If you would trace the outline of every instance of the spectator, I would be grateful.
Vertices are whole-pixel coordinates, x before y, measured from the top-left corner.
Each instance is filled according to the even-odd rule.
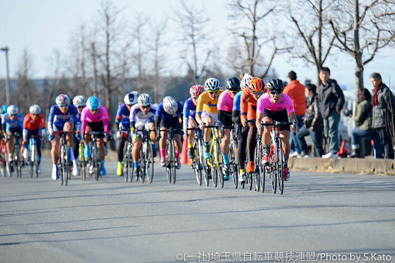
[[[339,141],[338,128],[340,120],[340,113],[343,107],[345,100],[343,92],[337,83],[335,79],[330,79],[330,69],[327,67],[322,67],[320,71],[319,76],[321,83],[319,87],[319,91],[318,95],[320,111],[322,115],[324,123],[324,134],[328,147],[328,153],[322,156],[324,158],[337,158],[338,156],[337,152],[339,151]]]
[[[315,147],[315,156],[320,158],[323,154],[322,142],[323,140],[323,121],[322,116],[319,110],[318,100],[318,96],[316,91],[317,87],[313,84],[307,84],[305,88],[305,95],[307,99],[307,107],[306,112],[303,119],[304,126],[300,129],[296,136],[302,153],[305,157],[309,157],[309,151],[304,137],[310,135],[312,140]]]
[[[374,147],[376,152],[376,158],[382,158],[382,146],[376,131],[372,129],[372,114],[371,95],[368,89],[364,88],[363,90],[358,90],[357,95],[357,107],[355,116],[350,116],[359,126],[353,129],[351,134],[352,146],[352,154],[349,156],[352,158],[360,158],[361,156],[359,144],[359,139],[364,138],[373,139],[374,143]]]
[[[385,158],[390,159],[394,159],[394,155],[393,146],[392,142],[394,134],[393,119],[393,115],[392,94],[388,87],[382,82],[382,76],[378,73],[373,73],[370,77],[371,84],[374,87],[372,99],[372,104],[373,108],[372,113],[372,127],[376,129],[379,135],[385,154]]]
[[[292,101],[294,106],[299,130],[303,125],[302,117],[305,115],[306,110],[305,91],[305,86],[297,80],[297,74],[293,71],[289,71],[288,78],[289,84],[285,87],[283,92],[290,97]],[[290,142],[291,146],[291,157],[300,156],[301,153],[296,136],[291,132]]]

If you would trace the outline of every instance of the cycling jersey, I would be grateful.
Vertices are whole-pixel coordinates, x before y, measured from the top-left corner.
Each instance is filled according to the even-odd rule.
[[[239,91],[235,96],[233,100],[233,106],[232,110],[235,111],[239,111],[240,113],[240,103],[241,99],[242,91]]]
[[[130,119],[129,121],[130,115],[130,111],[127,106],[127,105],[123,103],[118,108],[116,115],[116,120],[119,121],[123,130],[126,130],[130,128]]]
[[[232,98],[230,93],[229,90],[225,90],[227,91],[222,92],[219,97],[218,104],[218,110],[220,110],[228,112],[232,112],[233,104],[233,102],[234,98]]]
[[[7,113],[3,115],[2,122],[3,130],[5,127],[5,131],[8,132],[12,130],[15,130],[15,128],[22,129],[23,123],[23,117],[20,113],[16,114],[16,118],[13,120],[11,120],[9,115]]]
[[[41,129],[45,129],[45,120],[42,114],[38,114],[38,115],[35,121],[33,118],[32,113],[30,113],[25,116],[23,124],[23,129],[30,130],[38,130],[41,125]]]
[[[216,99],[212,99],[210,96],[208,91],[204,91],[200,96],[199,95],[198,102],[196,110],[196,113],[201,114],[203,110],[209,113],[216,114],[217,112],[217,106],[219,98],[219,96]],[[223,91],[222,90],[218,90],[219,95],[220,95]]]
[[[255,120],[256,118],[256,113],[257,101],[252,94],[250,90],[250,89],[247,88],[242,91],[240,102],[240,111],[241,123],[245,125],[246,118],[248,120]]]
[[[260,113],[263,113],[265,109],[271,111],[281,111],[286,109],[288,113],[288,114],[294,112],[295,112],[293,104],[291,99],[288,95],[283,93],[283,94],[279,102],[275,104],[270,101],[270,95],[266,93],[260,97],[258,101],[257,108]]]
[[[78,130],[80,126],[79,115],[77,108],[73,105],[69,105],[68,112],[64,113],[59,109],[58,105],[53,105],[50,110],[50,113],[48,119],[48,130],[50,134],[53,133],[54,130],[59,131],[59,130],[63,130],[63,127],[66,122],[70,122],[75,124],[75,129]]]
[[[130,111],[130,121],[131,123],[134,122],[137,129],[141,129],[146,123],[153,122],[155,121],[155,115],[156,111],[154,107],[151,104],[151,107],[148,113],[147,114],[143,113],[139,105],[137,104],[133,106],[132,107]]]
[[[81,130],[81,134],[85,134],[85,130],[87,125],[89,125],[89,123],[102,123],[105,132],[108,136],[109,130],[108,119],[108,115],[107,111],[105,107],[101,105],[97,111],[96,114],[92,114],[88,107],[84,108],[84,109],[81,113],[81,123],[82,121]]]
[[[183,107],[183,105],[179,102],[177,100],[178,108],[176,114],[172,115],[168,114],[164,109],[163,106],[163,102],[158,105],[156,109],[156,116],[160,118],[164,121],[169,123],[178,122],[179,122],[179,117],[182,117]]]
[[[184,128],[183,126],[184,131],[186,131],[188,124],[188,119],[191,118],[194,120],[195,120],[196,109],[196,105],[193,103],[193,99],[191,98],[190,98],[185,101],[183,108],[183,117],[184,119],[183,124]]]

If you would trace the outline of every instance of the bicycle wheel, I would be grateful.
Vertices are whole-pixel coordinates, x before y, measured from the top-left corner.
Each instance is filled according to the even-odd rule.
[[[173,171],[172,172],[172,179],[173,179],[172,183],[175,184],[176,182],[176,175],[177,159],[175,153],[175,149],[174,140],[172,143],[172,157],[174,157],[170,160],[172,160],[172,167],[171,167]]]
[[[33,173],[36,177],[37,179],[38,177],[38,157],[37,146],[38,145],[34,144],[32,149],[33,149],[32,153],[33,155],[32,159],[33,163]]]
[[[98,150],[96,142],[97,141],[93,142],[92,151],[91,153],[94,173],[95,179],[97,181],[99,181],[100,173],[100,162],[98,156]]]
[[[140,152],[140,166],[139,164],[140,170],[140,177],[143,184],[145,182],[146,174],[147,163],[146,154],[146,143],[144,143],[141,145]]]
[[[203,140],[201,139],[199,139],[198,144],[198,152],[200,168],[202,170],[203,176],[206,186],[209,186],[209,177],[210,173],[209,168],[207,164],[206,160],[204,157],[204,152]]]
[[[172,147],[172,142],[169,140],[167,140],[166,145],[166,170],[167,174],[168,182],[170,185],[172,182],[172,168],[171,170],[173,156]]]
[[[21,158],[20,149],[20,145],[18,144],[17,143],[14,147],[15,156],[14,161],[15,159],[15,164],[17,172],[17,177],[20,178],[22,177],[22,172],[23,160]]]
[[[153,180],[154,174],[154,163],[153,150],[152,146],[150,142],[147,142],[146,159],[146,170],[147,182],[151,184]]]
[[[277,190],[277,168],[275,163],[276,161],[276,155],[275,144],[272,144],[271,146],[269,158],[269,164],[271,185],[273,194],[275,194]]]
[[[79,166],[81,174],[81,180],[84,181],[86,180],[86,162],[84,154],[84,149],[85,147],[83,142],[81,141],[79,144],[79,159],[78,157],[79,162]]]
[[[220,143],[220,138],[217,138],[216,141],[214,149],[216,162],[217,166],[218,180],[221,187],[222,189],[224,186],[224,175],[223,168],[224,166],[223,161],[223,157],[221,152]]]
[[[279,190],[281,195],[283,194],[284,186],[284,156],[282,147],[281,138],[278,138],[277,147],[277,167],[278,175],[277,177]]]
[[[261,156],[260,152],[261,150],[258,143],[257,144],[255,150],[255,155],[254,153],[255,161],[255,168],[254,183],[254,187],[255,191],[259,192],[260,190],[260,170],[261,164],[259,160],[261,160]]]
[[[64,160],[63,171],[63,175],[65,182],[66,187],[68,185],[68,181],[70,178],[70,167],[68,154],[68,150],[66,144],[64,144]]]
[[[237,189],[238,187],[238,179],[239,173],[237,161],[237,149],[235,145],[233,140],[232,139],[229,150],[229,157],[231,161],[232,178],[232,182],[235,188]]]

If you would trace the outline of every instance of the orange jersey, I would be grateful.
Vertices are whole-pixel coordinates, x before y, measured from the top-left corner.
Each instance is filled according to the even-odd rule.
[[[26,115],[23,122],[23,127],[24,129],[33,130],[37,130],[41,126],[42,129],[46,127],[45,124],[45,120],[42,114],[38,114],[38,116],[36,120],[33,120],[32,114],[30,113]]]
[[[240,102],[240,111],[241,123],[244,124],[246,120],[255,120],[256,118],[257,101],[253,96],[249,88],[245,88],[242,92]],[[264,89],[265,93],[266,91],[266,86]]]

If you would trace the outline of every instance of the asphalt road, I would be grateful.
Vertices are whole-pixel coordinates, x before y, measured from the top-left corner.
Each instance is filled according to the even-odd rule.
[[[176,185],[169,185],[163,168],[157,166],[154,181],[151,185],[138,183],[125,183],[123,178],[115,175],[115,162],[106,162],[108,174],[99,183],[91,179],[84,182],[74,176],[67,187],[50,179],[50,159],[43,159],[43,172],[38,179],[25,176],[21,178],[0,178],[0,262],[206,262],[233,261],[256,262],[281,260],[287,261],[352,262],[383,262],[395,261],[395,177],[360,175],[292,172],[291,181],[286,183],[283,196],[269,192],[261,193],[233,188],[231,182],[227,182],[224,189],[203,186],[199,188],[189,166],[185,166],[179,171]]]

